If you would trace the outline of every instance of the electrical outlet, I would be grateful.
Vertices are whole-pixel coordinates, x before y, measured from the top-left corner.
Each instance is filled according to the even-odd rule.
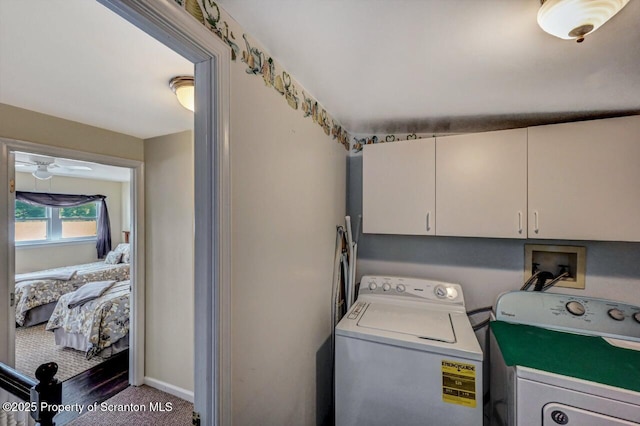
[[[539,271],[547,271],[553,274],[554,277],[559,275],[564,271],[569,272],[569,277],[564,278],[558,282],[555,286],[579,289],[585,289],[586,248],[577,246],[534,245],[525,244],[525,256],[524,279],[527,280],[532,274],[536,266]]]

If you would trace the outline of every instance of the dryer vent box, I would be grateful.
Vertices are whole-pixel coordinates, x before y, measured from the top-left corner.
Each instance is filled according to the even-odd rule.
[[[525,244],[525,264],[524,277],[525,281],[532,275],[535,263],[539,271],[547,271],[557,276],[564,270],[569,272],[570,276],[559,281],[555,286],[568,288],[585,289],[585,278],[586,248],[577,246],[535,245]]]

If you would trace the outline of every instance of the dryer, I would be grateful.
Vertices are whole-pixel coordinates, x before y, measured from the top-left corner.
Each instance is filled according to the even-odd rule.
[[[490,361],[491,424],[497,426],[555,426],[560,425],[577,426],[640,425],[640,349],[640,325],[640,307],[609,300],[551,293],[517,291],[504,294],[498,299],[495,309],[496,320],[490,323]]]
[[[336,327],[335,354],[335,426],[416,425],[448,426],[452,425],[479,426],[483,423],[482,367],[483,353],[466,314],[462,288],[457,284],[411,278],[380,276],[364,276],[361,281],[357,301]]]

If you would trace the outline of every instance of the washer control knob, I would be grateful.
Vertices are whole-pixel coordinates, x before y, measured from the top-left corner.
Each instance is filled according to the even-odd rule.
[[[377,285],[375,282],[370,282],[368,288],[373,291],[374,290],[376,290],[378,286]]]
[[[577,316],[581,316],[585,314],[585,307],[579,302],[575,301],[571,301],[566,304],[566,309],[573,315]]]
[[[637,312],[633,314],[633,317],[636,322],[640,323],[640,312]]]
[[[401,293],[405,291],[406,290],[405,285],[401,284],[399,284],[396,286],[396,290]],[[639,315],[640,318],[640,313],[638,313]]]
[[[383,291],[388,291],[392,288],[391,287],[389,283],[384,283],[382,287],[383,289]]]
[[[608,310],[608,315],[613,319],[617,321],[621,321],[624,320],[624,313],[620,310],[616,308],[615,308]]]
[[[447,291],[445,287],[441,285],[437,285],[434,290],[434,294],[439,298],[442,299],[446,298],[447,294]]]

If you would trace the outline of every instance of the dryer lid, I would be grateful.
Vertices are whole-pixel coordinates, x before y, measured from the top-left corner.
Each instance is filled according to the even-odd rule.
[[[449,312],[433,311],[404,306],[400,306],[388,304],[377,304],[373,303],[368,306],[365,312],[357,323],[358,327],[362,327],[384,331],[415,336],[419,338],[449,343],[456,343],[456,338]]]

